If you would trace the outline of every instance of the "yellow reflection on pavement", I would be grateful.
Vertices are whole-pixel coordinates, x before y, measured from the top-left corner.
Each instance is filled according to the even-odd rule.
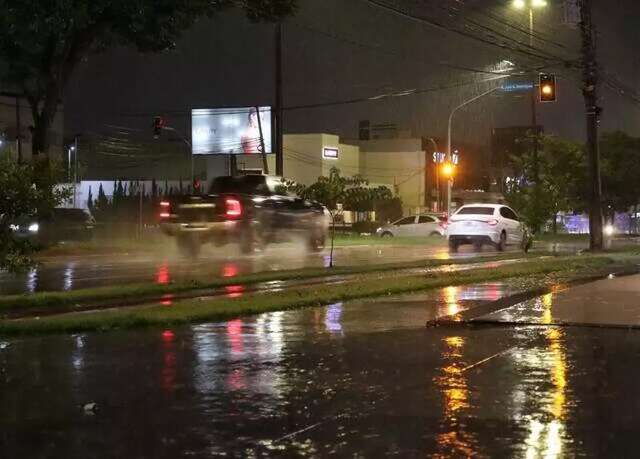
[[[463,371],[466,365],[463,359],[463,352],[465,344],[465,338],[458,336],[450,336],[443,339],[442,364],[439,375],[435,377],[435,382],[442,394],[443,408],[443,420],[442,425],[445,430],[436,437],[439,452],[432,457],[469,457],[474,455],[476,439],[465,430],[465,425],[459,421],[464,417],[464,411],[469,408],[469,392],[466,378]]]

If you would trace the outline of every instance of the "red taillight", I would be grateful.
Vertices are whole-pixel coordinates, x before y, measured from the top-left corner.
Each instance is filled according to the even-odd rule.
[[[494,219],[486,221],[487,224],[491,226],[496,226],[498,223],[498,221]]]
[[[161,211],[159,217],[163,219],[170,218],[171,216],[170,209],[171,211],[171,203],[166,201],[161,201],[160,204]]]
[[[240,217],[242,214],[242,207],[240,201],[236,199],[232,198],[227,198],[225,201],[225,206],[226,210],[225,214],[227,217],[234,218]]]

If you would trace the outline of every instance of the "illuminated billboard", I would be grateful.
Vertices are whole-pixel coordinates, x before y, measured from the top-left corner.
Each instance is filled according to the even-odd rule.
[[[266,153],[272,153],[272,130],[271,107],[248,107],[244,108],[192,109],[192,149],[194,155],[231,154],[262,154],[262,142]]]

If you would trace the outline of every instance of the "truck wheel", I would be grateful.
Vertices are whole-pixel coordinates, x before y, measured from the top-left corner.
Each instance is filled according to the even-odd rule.
[[[255,225],[247,224],[242,230],[240,238],[240,249],[243,254],[251,254],[258,250],[264,249],[264,246],[261,231]]]
[[[201,247],[201,243],[197,237],[188,237],[182,236],[177,239],[178,248],[181,255],[185,257],[193,258],[197,258],[199,255]]]
[[[324,234],[320,235],[314,234],[316,235],[311,235],[309,239],[308,244],[309,249],[313,252],[319,252],[323,250],[325,245],[326,237]]]

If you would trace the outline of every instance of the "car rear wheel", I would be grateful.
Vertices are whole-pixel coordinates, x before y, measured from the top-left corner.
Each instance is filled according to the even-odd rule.
[[[310,251],[315,252],[319,252],[323,250],[325,246],[326,236],[323,234],[312,234],[309,238],[308,243],[308,247]]]
[[[507,237],[506,232],[503,231],[500,236],[500,239],[496,247],[498,251],[503,251],[506,249],[506,245]]]

